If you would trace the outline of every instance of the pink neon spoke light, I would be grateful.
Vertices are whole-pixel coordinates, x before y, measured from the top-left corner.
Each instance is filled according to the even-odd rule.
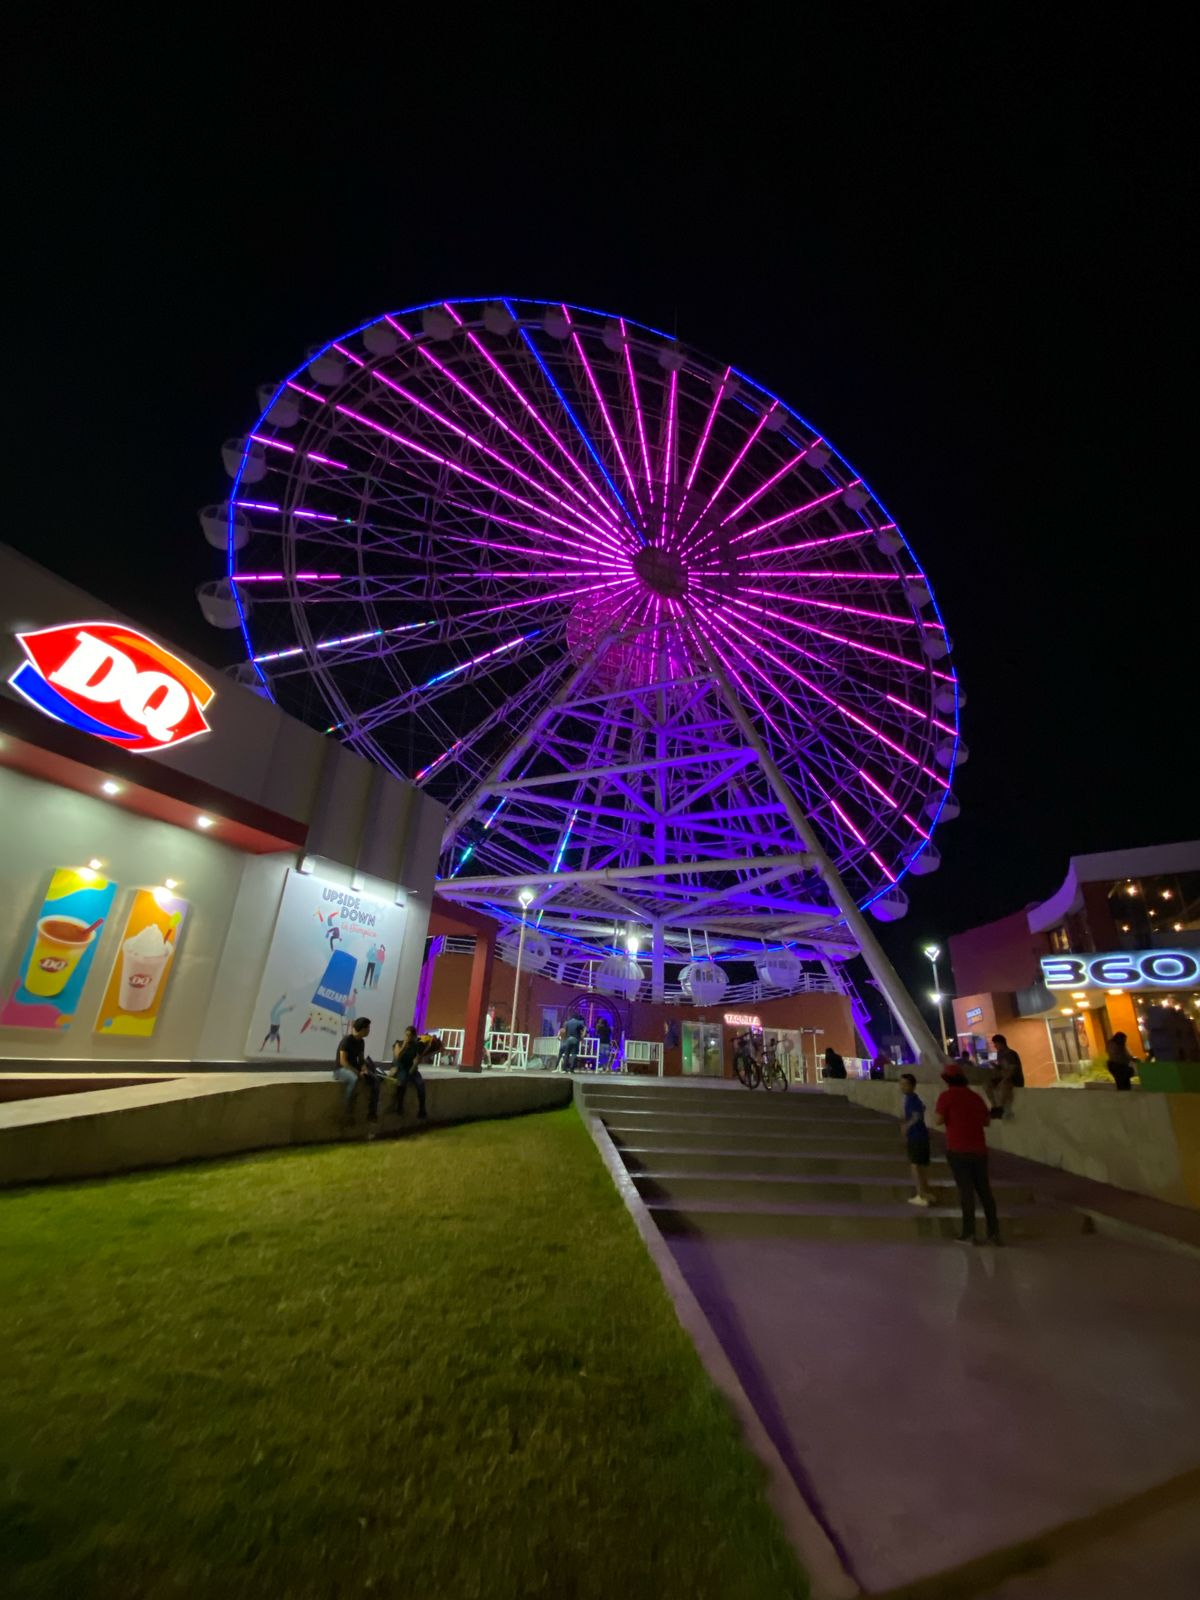
[[[744,373],[629,319],[555,301],[440,300],[386,314],[321,345],[284,378],[232,457],[224,590],[262,691],[445,805],[440,894],[518,927],[520,886],[543,889],[536,926],[565,982],[591,992],[596,966],[631,934],[663,944],[644,981],[668,987],[704,941],[733,984],[752,984],[763,949],[825,954],[840,974],[856,937],[820,874],[800,864],[769,871],[771,859],[812,860],[796,837],[794,799],[855,902],[903,908],[899,884],[934,834],[958,759],[959,693],[944,622],[916,556],[875,493],[823,433]],[[771,757],[768,771],[745,718]]]

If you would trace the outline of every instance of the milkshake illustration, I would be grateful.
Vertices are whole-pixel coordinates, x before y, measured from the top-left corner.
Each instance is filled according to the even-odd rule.
[[[25,980],[25,987],[30,993],[44,997],[57,996],[65,988],[85,951],[89,948],[95,936],[95,928],[78,918],[62,915],[52,915],[41,918],[37,924],[37,935]]]
[[[136,1012],[148,1010],[153,1003],[164,972],[174,952],[174,946],[165,939],[157,925],[150,923],[123,944],[118,1004],[123,1011]]]

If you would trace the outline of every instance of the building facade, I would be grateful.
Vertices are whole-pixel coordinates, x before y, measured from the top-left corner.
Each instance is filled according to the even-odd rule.
[[[1200,840],[1072,857],[1062,886],[1046,900],[950,938],[949,947],[955,983],[954,1015],[959,1047],[985,1054],[995,1033],[1003,1033],[1022,1056],[1027,1083],[1044,1084],[1080,1077],[1092,1063],[1103,1062],[1111,1035],[1124,1031],[1131,1054],[1173,1061],[1200,1060]]]
[[[0,1058],[12,1063],[256,1063],[263,1066],[330,1061],[349,1015],[368,1015],[382,1044],[412,1018],[427,932],[445,808],[244,687],[174,648],[157,627],[144,628],[7,548],[0,547],[0,891],[7,916],[0,934]]]

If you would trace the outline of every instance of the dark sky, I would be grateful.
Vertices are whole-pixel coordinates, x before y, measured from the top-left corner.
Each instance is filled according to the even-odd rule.
[[[291,43],[226,22],[158,57],[99,18],[67,18],[19,50],[10,74],[7,396],[13,445],[4,538],[210,659],[232,660],[233,641],[202,624],[191,591],[220,565],[200,534],[195,509],[225,492],[218,447],[254,419],[256,386],[290,368],[308,347],[384,309],[455,293],[543,295],[604,307],[667,329],[773,387],[839,444],[897,516],[934,581],[967,697],[961,819],[941,830],[942,872],[911,885],[912,913],[885,936],[901,967],[922,979],[913,947],[1052,892],[1071,854],[1195,834],[1196,615],[1183,234],[1189,191],[1183,42],[1148,8],[1111,33],[1031,7],[789,7],[786,37],[762,14],[707,32],[699,11],[659,36],[623,33],[614,12],[578,42],[525,14],[433,23],[420,35],[364,25]]]

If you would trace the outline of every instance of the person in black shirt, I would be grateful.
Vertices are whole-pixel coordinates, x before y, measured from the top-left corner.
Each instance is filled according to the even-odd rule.
[[[396,1086],[396,1092],[393,1111],[402,1116],[407,1087],[410,1082],[416,1087],[419,1120],[427,1119],[426,1102],[426,1089],[419,1067],[420,1058],[441,1042],[432,1036],[421,1036],[414,1025],[409,1025],[402,1039],[395,1040],[393,1047],[393,1076]]]
[[[365,1044],[371,1025],[369,1018],[359,1018],[354,1021],[350,1032],[339,1043],[333,1076],[344,1086],[344,1113],[348,1119],[352,1114],[354,1094],[360,1079],[367,1079],[369,1091],[368,1121],[378,1121],[380,1082],[374,1071],[374,1065],[365,1055]]]
[[[608,1066],[612,1045],[612,1030],[607,1018],[601,1016],[597,1021],[595,1031],[598,1044],[598,1055],[597,1070],[605,1070]]]

